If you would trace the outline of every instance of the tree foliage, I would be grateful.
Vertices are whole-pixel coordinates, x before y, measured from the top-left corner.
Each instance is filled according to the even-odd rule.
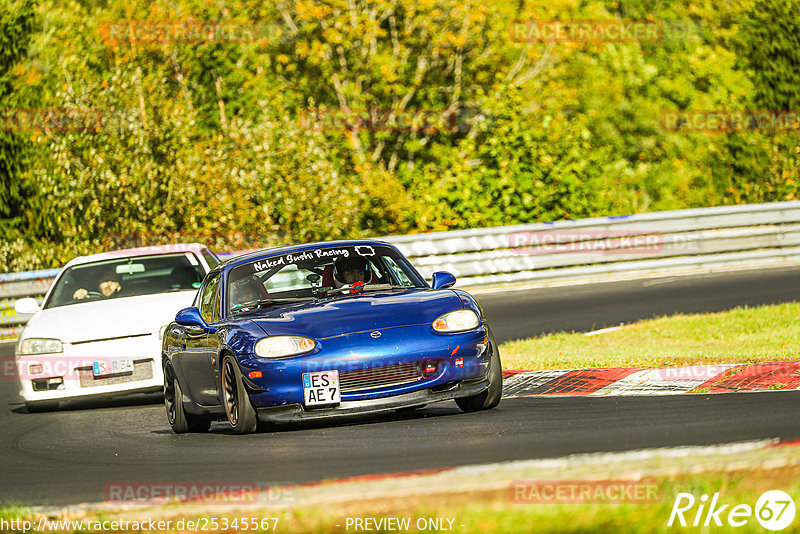
[[[24,0],[1,13],[0,98],[4,109],[46,109],[62,121],[0,131],[2,217],[13,230],[0,245],[0,271],[55,266],[80,253],[162,242],[200,240],[219,250],[251,248],[293,242],[490,226],[658,210],[797,198],[799,149],[794,131],[678,132],[664,126],[663,113],[700,110],[799,109],[797,4],[789,0],[738,0],[728,3],[662,2],[411,0],[279,0],[271,3],[144,0],[85,2]],[[658,40],[538,40],[518,37],[513,24],[534,21],[651,21],[663,29]]]
[[[13,75],[13,69],[26,55],[36,22],[36,0],[24,0],[19,3],[3,0],[0,3],[0,113],[5,121],[14,119],[13,109],[30,103],[24,92],[20,92],[17,86],[18,82]],[[23,135],[10,128],[0,128],[0,235],[6,239],[14,238],[25,214],[25,200],[30,194],[30,190],[22,180],[27,161],[28,142]]]
[[[754,85],[753,102],[762,109],[775,110],[800,110],[800,40],[800,21],[798,17],[799,3],[794,0],[757,0],[746,12],[743,27],[745,34],[742,45],[742,56],[748,67]]]

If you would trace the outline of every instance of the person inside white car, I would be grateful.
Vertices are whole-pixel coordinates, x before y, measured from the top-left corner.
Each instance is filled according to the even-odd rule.
[[[120,292],[122,288],[120,278],[114,269],[112,268],[106,270],[100,278],[100,281],[97,286],[97,291],[92,291],[82,287],[77,289],[73,294],[73,299],[78,300],[84,299],[93,296],[102,296],[106,298],[111,297]]]

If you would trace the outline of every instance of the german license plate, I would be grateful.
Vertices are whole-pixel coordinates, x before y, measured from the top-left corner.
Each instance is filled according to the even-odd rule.
[[[133,360],[126,359],[124,360],[117,360],[95,361],[93,363],[93,375],[97,377],[130,372],[133,372]]]
[[[334,370],[332,371],[326,371],[306,373],[302,375],[303,380],[304,400],[306,406],[338,404],[341,402],[340,395],[340,386],[339,382],[338,371]]]

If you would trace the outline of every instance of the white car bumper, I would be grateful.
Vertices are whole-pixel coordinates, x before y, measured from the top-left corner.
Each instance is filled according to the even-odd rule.
[[[161,344],[157,333],[146,335],[63,345],[63,352],[55,354],[16,356],[15,361],[20,382],[20,394],[26,402],[49,401],[67,399],[106,397],[137,392],[157,391],[163,387],[163,373],[160,355]],[[96,362],[107,369],[111,369],[114,361],[122,362],[131,361],[133,370],[96,376],[93,370]]]

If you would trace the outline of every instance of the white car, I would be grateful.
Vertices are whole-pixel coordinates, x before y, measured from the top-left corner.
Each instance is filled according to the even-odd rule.
[[[128,249],[75,258],[62,269],[45,295],[41,310],[35,298],[22,298],[15,303],[15,310],[20,317],[31,316],[16,345],[15,360],[21,388],[20,394],[30,412],[56,409],[62,400],[108,397],[131,393],[161,391],[163,384],[161,341],[164,327],[173,320],[177,311],[191,305],[205,274],[220,262],[209,249],[199,244],[178,244]]]

